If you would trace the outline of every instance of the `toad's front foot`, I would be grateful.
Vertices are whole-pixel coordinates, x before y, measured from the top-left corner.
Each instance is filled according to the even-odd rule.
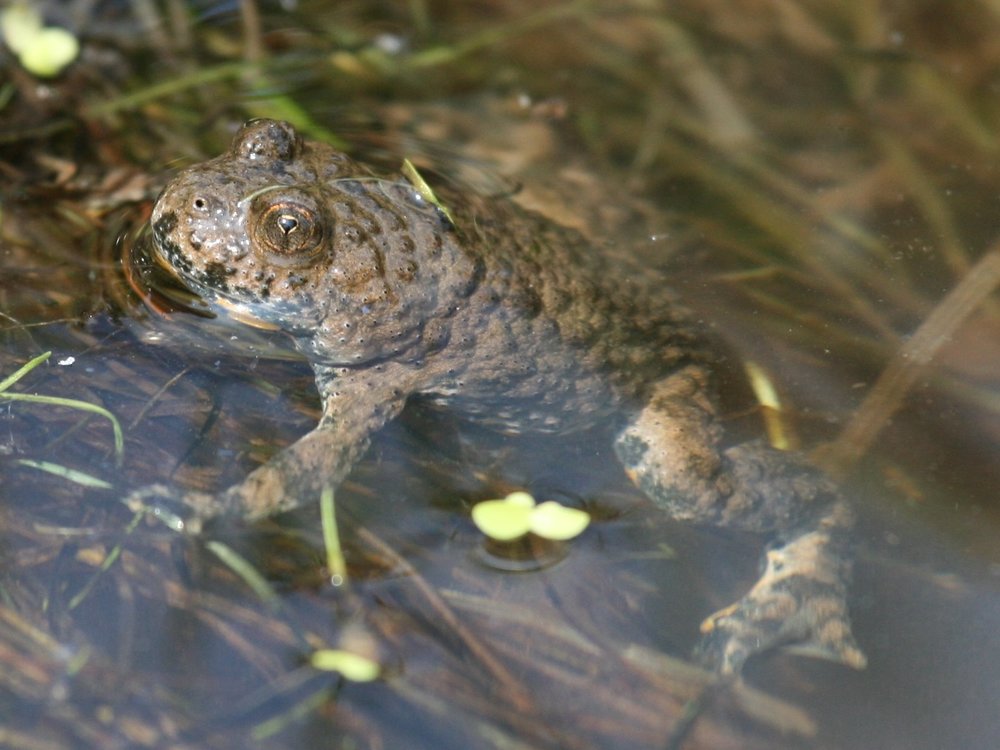
[[[162,484],[154,484],[132,492],[124,499],[124,503],[135,512],[144,512],[156,518],[175,531],[195,535],[201,533],[205,520],[218,515],[216,508],[220,502],[215,496],[205,493],[181,491],[177,488]]]
[[[780,646],[788,646],[807,654],[840,662],[857,669],[865,668],[866,659],[852,635],[845,597],[850,563],[840,557],[825,532],[815,531],[795,538],[782,546],[768,552],[765,572],[751,590],[739,601],[708,617],[702,624],[703,638],[696,650],[697,659],[724,675],[738,674],[749,656]]]

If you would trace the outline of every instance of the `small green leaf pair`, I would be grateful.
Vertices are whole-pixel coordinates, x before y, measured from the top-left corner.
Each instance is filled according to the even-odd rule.
[[[5,9],[0,16],[0,29],[7,45],[17,56],[22,66],[33,75],[41,77],[53,77],[57,75],[79,55],[79,42],[73,34],[65,29],[57,27],[44,26],[42,17],[38,9],[26,3],[19,2]]]
[[[530,494],[520,491],[509,494],[506,498],[480,502],[472,510],[472,518],[477,527],[490,538],[499,541],[512,541],[530,533],[543,538],[555,541],[565,541],[577,536],[589,525],[590,517],[585,511],[563,506],[553,501],[549,501],[538,504]]]

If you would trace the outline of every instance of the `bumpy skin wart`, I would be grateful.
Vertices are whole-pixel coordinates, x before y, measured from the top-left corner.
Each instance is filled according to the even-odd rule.
[[[507,202],[439,189],[438,196],[454,216],[454,224],[401,177],[382,178],[323,144],[306,142],[286,123],[260,119],[245,125],[226,154],[180,173],[161,195],[151,215],[156,252],[194,291],[287,331],[313,365],[325,412],[318,427],[235,486],[216,496],[185,495],[196,521],[222,514],[260,517],[316,499],[323,485],[340,482],[368,446],[371,436],[417,394],[509,432],[528,430],[566,433],[609,418],[622,424],[615,448],[631,479],[672,517],[772,533],[774,540],[763,576],[742,600],[707,619],[699,655],[723,673],[736,673],[751,654],[792,642],[859,668],[865,663],[851,633],[844,599],[850,571],[848,534],[853,519],[844,501],[828,483],[796,458],[753,443],[722,450],[710,383],[711,358],[697,330],[654,273],[624,265],[578,234]]]

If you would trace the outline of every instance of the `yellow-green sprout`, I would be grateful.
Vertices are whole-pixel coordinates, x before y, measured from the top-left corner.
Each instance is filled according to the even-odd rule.
[[[369,682],[378,678],[381,671],[380,665],[376,661],[354,653],[340,649],[318,649],[311,655],[310,664],[316,669],[323,671],[333,671],[337,672],[346,679],[356,682]]]

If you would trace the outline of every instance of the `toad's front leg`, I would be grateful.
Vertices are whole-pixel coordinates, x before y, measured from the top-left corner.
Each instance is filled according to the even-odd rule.
[[[249,474],[239,483],[218,494],[186,492],[158,485],[134,492],[126,501],[133,508],[143,507],[171,517],[189,533],[198,533],[206,521],[222,516],[255,520],[316,501],[324,487],[338,485],[368,448],[372,434],[397,415],[403,409],[408,391],[395,385],[389,388],[375,379],[352,377],[349,372],[337,378],[327,370],[317,369],[317,380],[324,406],[324,413],[317,427]]]
[[[769,533],[773,538],[762,577],[742,599],[708,618],[701,627],[705,635],[697,651],[701,659],[724,674],[738,673],[747,657],[787,643],[861,669],[866,659],[853,639],[846,604],[846,591],[851,575],[850,536],[854,518],[847,504],[827,479],[793,455],[773,450],[757,442],[720,450],[720,433],[713,405],[706,392],[706,375],[699,367],[689,367],[658,383],[650,400],[621,433],[615,447],[630,477],[658,505],[678,519]]]

